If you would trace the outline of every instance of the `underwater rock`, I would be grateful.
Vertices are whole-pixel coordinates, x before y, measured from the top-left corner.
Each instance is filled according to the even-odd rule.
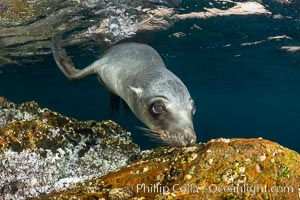
[[[0,67],[11,63],[34,62],[39,62],[45,58],[43,56],[51,53],[49,40],[56,34],[63,33],[70,33],[67,38],[66,45],[70,45],[79,44],[90,47],[95,45],[104,49],[124,39],[130,39],[139,33],[150,34],[159,31],[166,30],[178,22],[188,19],[195,19],[204,20],[211,17],[237,15],[270,15],[273,13],[266,9],[264,4],[259,1],[255,2],[251,1],[222,1],[212,0],[203,2],[195,1],[165,0],[134,1],[130,0],[117,0],[113,1],[95,0],[55,0],[51,1],[45,0],[4,0],[0,2]],[[295,3],[291,3],[286,5],[292,7]]]
[[[152,150],[143,153],[139,160],[102,177],[78,184],[75,189],[55,194],[41,196],[33,199],[47,200],[52,199],[153,199],[210,199],[208,200],[230,199],[265,200],[272,199],[276,200],[295,199],[299,199],[300,167],[300,155],[296,152],[283,147],[276,143],[262,139],[224,139],[220,139],[212,140],[205,144],[198,144],[192,147],[178,148],[163,147]]]
[[[35,196],[63,190],[73,188],[74,184],[89,179],[102,176],[115,169],[121,166],[125,166],[140,154],[140,150],[138,146],[131,141],[130,134],[115,123],[111,121],[105,121],[101,122],[91,121],[82,122],[62,115],[44,108],[40,108],[35,102],[29,102],[18,105],[11,102],[0,96],[0,199],[23,199],[27,196]]]

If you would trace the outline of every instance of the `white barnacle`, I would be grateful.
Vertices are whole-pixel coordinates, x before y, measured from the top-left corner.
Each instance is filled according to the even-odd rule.
[[[260,153],[257,157],[258,161],[262,162],[265,161],[266,157],[265,153]]]

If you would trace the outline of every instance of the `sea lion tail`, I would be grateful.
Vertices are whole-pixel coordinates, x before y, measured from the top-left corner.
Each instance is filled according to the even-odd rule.
[[[60,44],[61,39],[61,35],[60,35],[52,38],[51,45],[52,52],[55,60],[59,68],[64,74],[68,79],[73,80],[78,80],[93,74],[95,74],[94,68],[93,65],[91,65],[83,69],[77,69],[71,60],[67,55],[66,51],[61,47],[61,42]]]

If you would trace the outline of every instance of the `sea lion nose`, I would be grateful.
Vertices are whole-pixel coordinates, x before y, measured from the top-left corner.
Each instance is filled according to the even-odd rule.
[[[193,128],[189,128],[184,130],[185,141],[186,145],[184,146],[191,146],[196,143],[196,136],[195,132]]]

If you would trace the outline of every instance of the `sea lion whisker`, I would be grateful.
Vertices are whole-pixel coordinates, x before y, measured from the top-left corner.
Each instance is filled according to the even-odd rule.
[[[148,137],[150,140],[155,142],[159,143],[163,140],[161,138],[155,135],[154,135],[151,133],[144,132],[144,135]]]
[[[147,128],[141,127],[136,127],[141,130],[145,133],[148,134],[153,137],[157,137],[159,134],[159,133]]]
[[[155,131],[148,128],[137,126],[136,127],[136,128],[146,132],[149,132],[154,134],[158,134],[159,133]]]
[[[161,132],[152,130],[147,128],[142,127],[138,128],[146,133],[150,134],[154,136],[161,137]]]
[[[154,131],[150,129],[144,127],[140,127],[138,126],[135,128],[142,130],[146,136],[156,141],[156,142],[160,142],[163,141],[161,137],[161,133],[157,131]]]

